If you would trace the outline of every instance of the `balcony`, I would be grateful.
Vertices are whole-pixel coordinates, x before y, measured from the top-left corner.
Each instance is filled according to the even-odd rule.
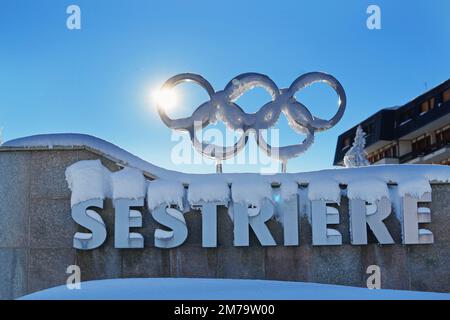
[[[442,158],[441,155],[445,154],[447,150],[450,150],[450,142],[446,143],[437,143],[432,145],[428,148],[418,151],[414,151],[406,154],[399,157],[399,162],[404,163],[409,162],[414,159],[419,158],[418,161],[413,161],[419,163],[423,162],[428,163],[434,161],[439,161],[438,158]]]

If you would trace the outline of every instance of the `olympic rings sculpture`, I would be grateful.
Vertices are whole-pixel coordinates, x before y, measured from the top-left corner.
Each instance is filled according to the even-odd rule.
[[[238,76],[228,83],[223,91],[215,91],[210,83],[200,75],[189,73],[179,74],[167,80],[161,90],[169,90],[183,82],[191,81],[201,86],[208,94],[210,99],[198,107],[189,118],[171,119],[160,104],[156,105],[158,112],[163,122],[170,128],[174,130],[180,130],[189,132],[194,148],[204,156],[220,161],[236,156],[246,145],[250,132],[254,131],[258,146],[269,156],[286,163],[288,159],[296,157],[303,153],[313,144],[315,132],[324,131],[334,126],[343,116],[346,105],[346,94],[341,84],[333,76],[319,72],[312,72],[300,76],[286,89],[280,89],[267,75],[255,73],[245,73]],[[305,105],[296,100],[295,93],[317,82],[323,82],[332,87],[338,96],[338,109],[335,115],[329,120],[320,119],[312,115]],[[289,126],[299,133],[305,134],[306,138],[300,144],[278,147],[270,146],[263,137],[262,131],[273,127],[278,120],[281,112],[287,117]],[[222,120],[229,129],[242,132],[240,139],[232,146],[220,146],[199,141],[196,135],[197,131]],[[272,99],[264,105],[255,113],[247,114],[236,102],[243,94],[256,87],[261,87],[269,93]]]

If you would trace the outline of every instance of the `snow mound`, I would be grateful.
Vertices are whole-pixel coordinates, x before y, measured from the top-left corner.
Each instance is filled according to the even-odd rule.
[[[358,199],[367,201],[373,203],[377,200],[384,198],[389,198],[389,192],[387,184],[383,181],[379,179],[362,180],[358,179],[358,180],[349,182],[347,189],[347,197],[350,199]],[[429,185],[428,181],[425,182]]]
[[[111,174],[112,193],[113,199],[133,199],[144,198],[146,193],[146,189],[147,183],[142,171],[132,168],[127,167],[119,171]]]
[[[113,161],[120,163],[123,165],[137,168],[156,178],[176,178],[183,174],[161,168],[150,163],[124,150],[109,142],[96,137],[84,134],[70,133],[61,133],[59,134],[44,134],[15,139],[6,142],[0,147],[11,148],[46,148],[51,149],[60,147],[67,148],[86,147],[109,158]]]
[[[104,199],[111,195],[110,184],[110,172],[102,165],[100,160],[84,160],[76,163],[67,168],[65,173],[68,184],[72,192],[71,199],[71,207],[81,202],[93,199]]]
[[[442,293],[389,290],[373,290],[362,288],[344,286],[297,282],[261,280],[202,279],[170,278],[145,278],[139,279],[131,278],[129,279],[116,279],[82,282],[80,290],[69,290],[65,285],[33,293],[19,299],[26,300],[97,300],[101,299],[112,300],[216,300],[220,299],[227,300],[377,300],[381,299],[396,300],[414,299],[427,300],[450,300],[450,294]]]
[[[264,200],[271,200],[272,196],[272,188],[270,182],[266,180],[263,176],[256,175],[250,178],[245,175],[240,179],[236,178],[233,182],[231,187],[232,193],[232,198],[235,203],[239,203],[248,206],[254,206],[257,208],[261,208]]]
[[[153,210],[163,204],[173,205],[177,205],[183,211],[184,187],[180,182],[168,180],[155,180],[150,182],[148,188],[147,193],[147,197],[148,209]]]
[[[219,202],[227,204],[230,199],[230,189],[228,183],[222,179],[216,178],[211,177],[210,179],[199,179],[193,182],[189,185],[188,192],[188,201],[191,206],[203,202]]]

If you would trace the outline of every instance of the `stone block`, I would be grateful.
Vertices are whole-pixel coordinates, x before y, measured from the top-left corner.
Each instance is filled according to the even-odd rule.
[[[118,171],[121,167],[114,162],[106,158],[91,151],[87,150],[78,150],[77,155],[77,161],[86,160],[95,160],[100,159],[102,163],[106,168],[112,172]]]
[[[430,245],[411,245],[407,246],[407,252],[411,290],[422,291],[449,292],[450,284],[450,246],[447,244],[436,244],[438,243]]]
[[[437,184],[432,186],[432,203],[427,205],[422,205],[430,207],[431,213],[431,223],[423,225],[423,228],[428,229],[433,232],[434,238],[434,243],[445,243],[450,246],[450,189],[449,184]]]
[[[27,294],[27,249],[0,249],[0,299],[13,299]]]
[[[409,290],[409,271],[407,259],[407,250],[405,246],[399,245],[385,245],[369,244],[363,248],[362,253],[363,280],[366,281],[370,275],[365,272],[370,265],[376,265],[380,267],[381,277],[381,288],[386,289]]]
[[[31,247],[44,248],[72,248],[73,244],[73,237],[77,229],[76,225],[71,216],[70,200],[31,199],[30,222],[30,227]]]
[[[68,166],[78,161],[78,154],[76,150],[71,151],[62,150],[56,151],[32,151],[31,156],[31,187],[30,192],[32,198],[70,199],[70,190],[65,178],[65,171]]]
[[[68,266],[77,264],[75,260],[75,250],[73,249],[49,248],[51,249],[30,249],[29,254],[28,281],[28,292],[30,293],[48,288],[65,284],[69,276],[66,272]],[[81,268],[81,278],[83,282],[83,268]]]
[[[265,279],[276,280],[301,281],[305,282],[309,279],[311,251],[310,247],[306,246],[279,247],[270,247],[266,248],[265,267]]]
[[[310,282],[345,285],[350,286],[365,286],[365,281],[363,281],[363,270],[361,253],[362,247],[360,246],[342,245],[340,246],[311,246],[311,258],[309,278],[309,282]]]
[[[13,247],[23,247],[28,245],[29,224],[28,220],[29,216],[29,201],[30,171],[29,169],[31,154],[30,152],[0,152],[0,244],[0,248]]]
[[[170,262],[169,251],[165,249],[161,249],[153,247],[149,248],[134,250],[133,249],[127,250],[121,250],[122,252],[123,265],[122,276],[126,278],[131,277],[137,278],[142,277],[170,277]]]
[[[217,278],[246,279],[264,279],[265,275],[265,248],[260,246],[255,247],[221,247],[217,248],[218,259],[217,272]]]
[[[171,271],[170,273],[172,277],[195,277],[200,278],[204,277],[209,278],[215,278],[217,273],[217,250],[213,248],[203,248],[197,245],[184,245],[170,250],[170,267]]]

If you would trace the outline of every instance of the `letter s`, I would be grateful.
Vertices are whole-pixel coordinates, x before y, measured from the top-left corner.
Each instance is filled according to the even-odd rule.
[[[78,232],[74,235],[73,242],[73,247],[82,250],[89,250],[94,249],[102,245],[106,239],[107,232],[105,224],[99,214],[93,210],[88,209],[92,207],[103,208],[103,200],[99,199],[94,199],[86,201],[77,204],[72,207],[72,211],[71,213],[73,220],[83,227],[88,229],[92,232],[86,233]]]

